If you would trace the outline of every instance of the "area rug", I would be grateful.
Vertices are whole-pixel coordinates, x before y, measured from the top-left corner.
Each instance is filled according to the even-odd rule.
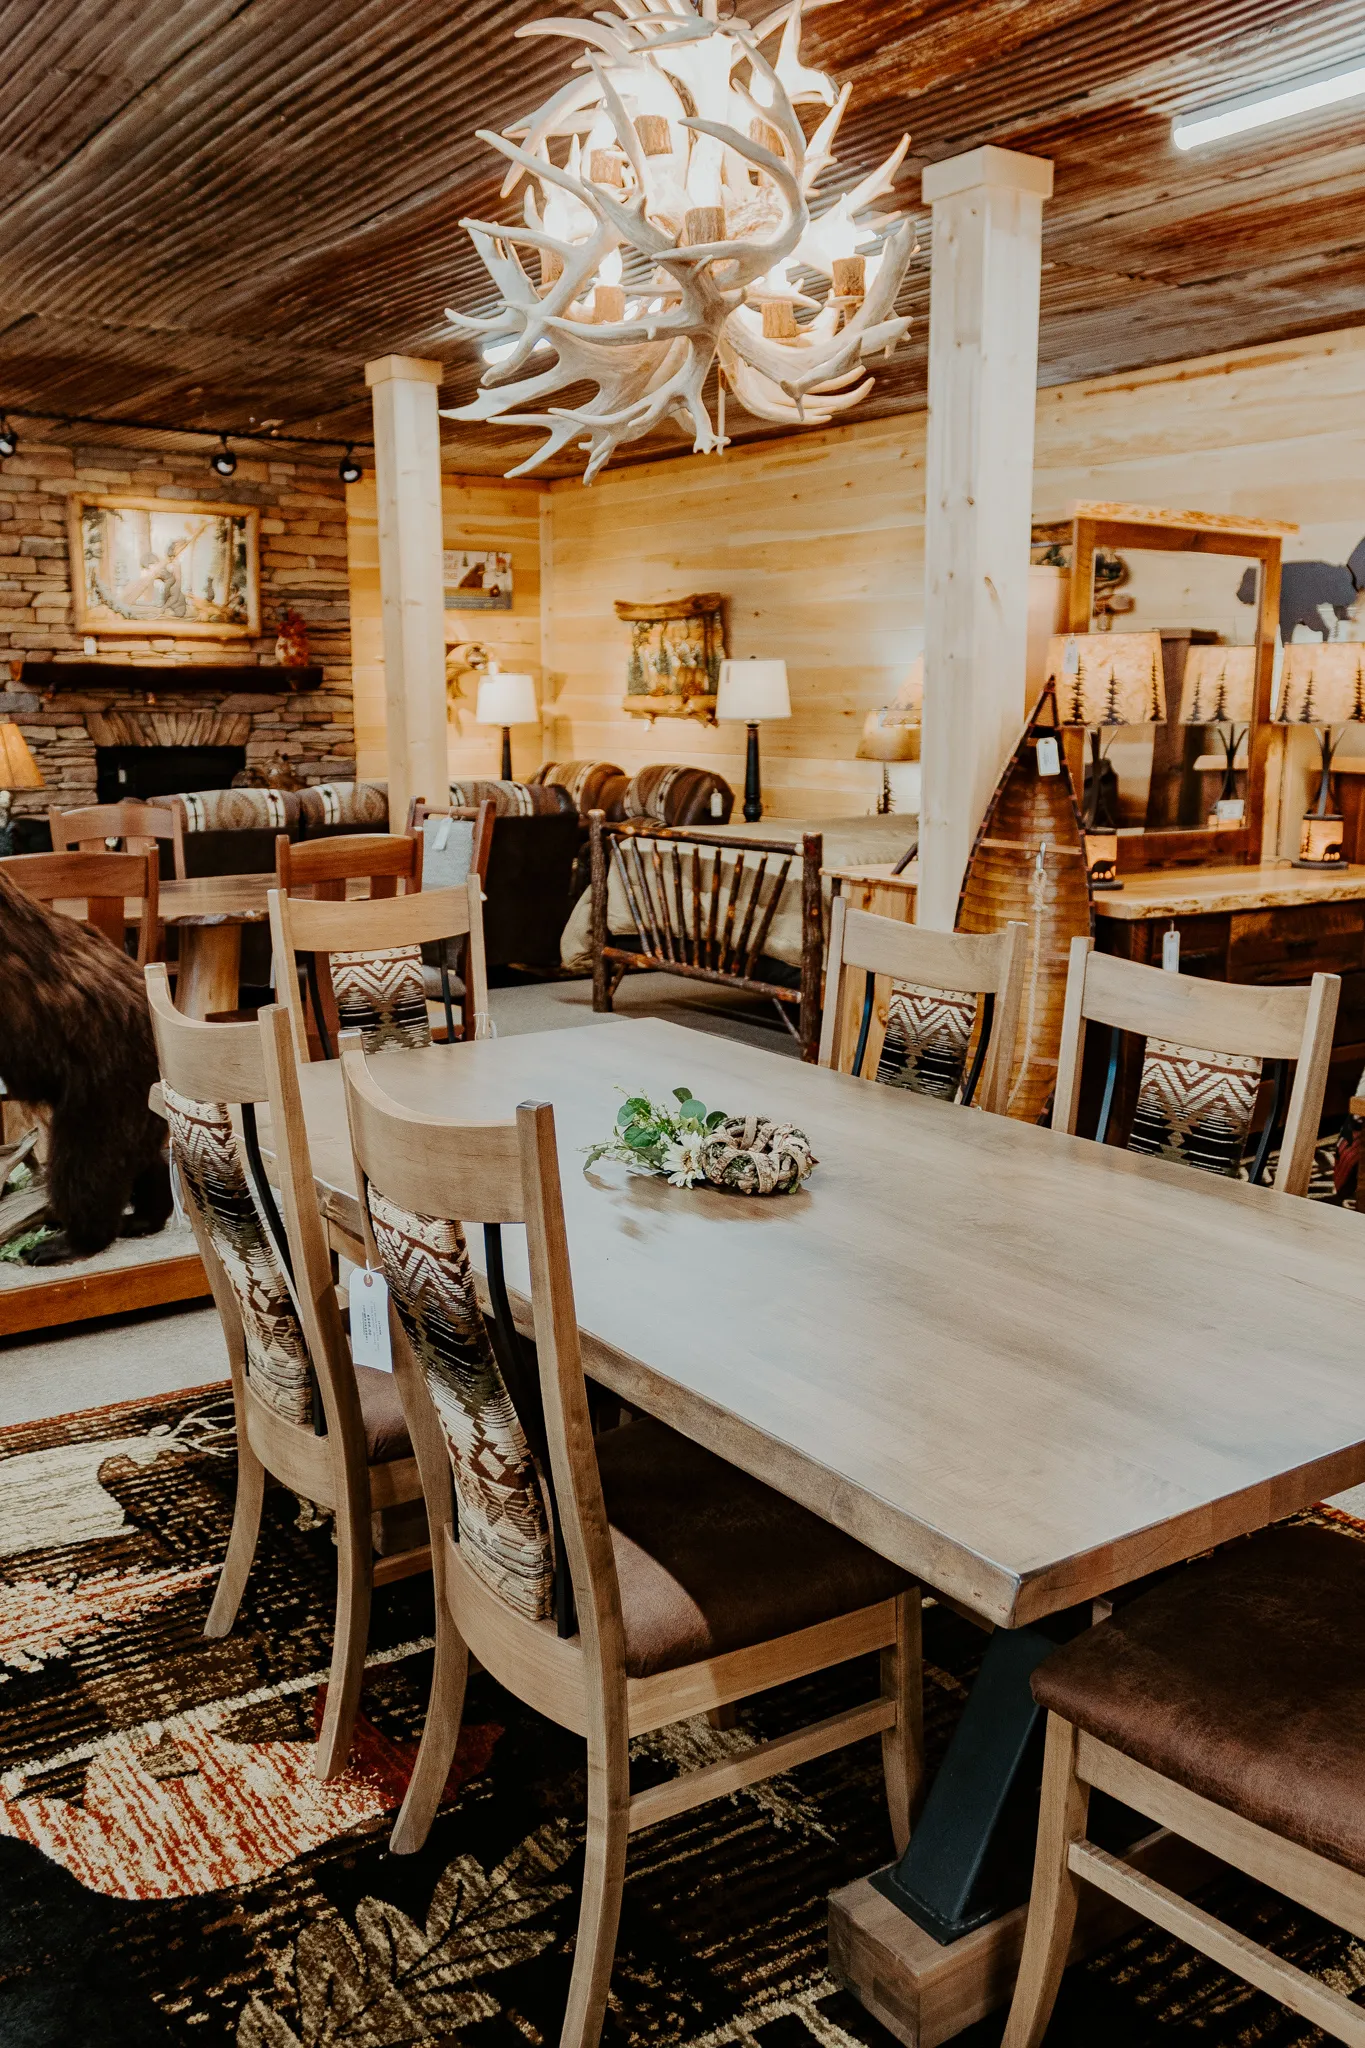
[[[201,1633],[230,1522],[235,1449],[226,1387],[0,1431],[0,2043],[7,2048],[393,2048],[460,2041],[474,2048],[554,2048],[563,2011],[582,1864],[583,1748],[476,1674],[445,1804],[420,1855],[391,1857],[386,1842],[419,1736],[431,1668],[430,1582],[414,1580],[378,1592],[353,1767],[329,1785],[312,1778],[309,1749],[325,1687],[335,1561],[328,1526],[281,1489],[269,1494],[261,1545],[238,1627],[216,1642]],[[612,2047],[889,2048],[890,2038],[826,1975],[826,1895],[890,1857],[876,1742],[868,1742],[651,1830],[633,1840],[605,2040]],[[1050,2040],[1081,2044],[1307,2044],[1321,2037],[1166,1938],[1145,1930],[1070,1975]],[[723,1732],[700,1719],[635,1745],[634,1782],[644,1786],[869,1694],[876,1672],[868,1660],[822,1680],[765,1695]],[[1217,1906],[1345,1989],[1365,1982],[1362,1946],[1240,1884]],[[930,1762],[941,1752],[964,1699],[982,1637],[937,1608],[926,1617]],[[960,2038],[970,2048],[999,2039],[997,2019]]]

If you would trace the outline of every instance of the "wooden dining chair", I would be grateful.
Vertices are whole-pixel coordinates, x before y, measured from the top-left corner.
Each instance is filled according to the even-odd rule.
[[[271,890],[268,897],[277,989],[289,1010],[300,1061],[308,1063],[313,1042],[322,1058],[333,1058],[342,1029],[359,1028],[369,1052],[387,1045],[414,1048],[432,1044],[420,948],[452,939],[468,941],[468,972],[461,1018],[488,1014],[488,997],[483,945],[482,897],[477,874],[471,873],[464,886],[381,900],[311,901]],[[456,1034],[448,974],[445,1005],[449,1037]],[[302,954],[309,1000],[306,1007],[296,965]],[[309,1032],[309,1011],[316,1027]]]
[[[184,837],[185,815],[179,800],[172,798],[162,806],[131,799],[68,810],[52,807],[47,814],[54,852],[72,849],[89,852],[108,850],[108,840],[118,839],[120,850],[133,853],[158,852],[163,841],[170,845],[174,878],[186,878]]]
[[[73,906],[85,905],[85,921],[104,934],[122,952],[125,948],[130,901],[140,904],[137,963],[144,966],[158,957],[159,864],[156,852],[60,852],[6,857],[0,866],[13,883],[40,902]]]
[[[404,833],[360,833],[295,842],[283,833],[276,837],[276,882],[279,889],[290,895],[306,891],[315,900],[345,900],[349,880],[368,879],[370,898],[393,898],[401,880],[406,894],[417,893],[422,887],[422,841],[419,835]]]
[[[1096,952],[1090,938],[1072,940],[1065,999],[1052,1129],[1073,1134],[1077,1128],[1087,1024],[1103,1024],[1110,1029],[1109,1061],[1096,1138],[1105,1143],[1111,1120],[1123,1032],[1146,1039],[1136,1110],[1127,1148],[1234,1178],[1238,1176],[1266,1060],[1275,1063],[1272,1100],[1250,1176],[1260,1182],[1281,1116],[1288,1064],[1296,1063],[1274,1181],[1276,1191],[1304,1196],[1308,1192],[1325,1091],[1341,983],[1338,975],[1316,974],[1308,986],[1276,987],[1241,985],[1186,976]]]
[[[164,967],[146,973],[171,1151],[227,1342],[237,1426],[237,1493],[227,1553],[204,1633],[211,1638],[228,1634],[237,1615],[257,1547],[266,1476],[335,1514],[337,1600],[332,1662],[313,1768],[322,1779],[335,1776],[346,1764],[360,1696],[373,1588],[429,1568],[427,1544],[375,1559],[372,1517],[421,1499],[421,1483],[393,1375],[353,1364],[316,1199],[288,1017],[279,1004],[263,1010],[255,1023],[210,1024],[188,1019],[172,1003]],[[266,1104],[279,1202],[265,1172],[256,1117]]]
[[[524,1703],[587,1740],[587,1861],[562,2048],[592,2048],[602,2027],[630,1833],[878,1732],[896,1845],[906,1843],[921,1776],[920,1592],[901,1571],[831,1525],[646,1415],[593,1437],[568,1258],[553,1111],[549,1103],[522,1103],[513,1122],[466,1127],[413,1114],[383,1094],[351,1039],[341,1061],[368,1259],[388,1281],[396,1369],[426,1494],[436,1595],[436,1658],[425,1732],[390,1847],[402,1854],[422,1847],[445,1785],[460,1727],[469,1655]],[[635,1795],[629,1785],[629,1738],[874,1651],[883,1653],[877,1698]],[[503,1275],[503,1230],[525,1225],[533,1342],[515,1324]],[[476,1296],[460,1218],[483,1223],[491,1310],[485,1319]]]
[[[1005,1114],[1021,1007],[1026,958],[1026,926],[1015,922],[990,935],[943,933],[854,909],[839,895],[832,902],[819,1064],[862,1076],[871,1052],[876,1054],[875,1081],[921,1094],[970,1105],[978,1096],[984,1109]],[[884,1008],[879,1014],[876,999],[878,978],[883,978]],[[971,1050],[979,1009],[981,1026]]]
[[[1081,1885],[1095,1887],[1289,2008],[1334,2039],[1365,2048],[1365,2009],[1341,1988],[1307,1972],[1148,1875],[1108,1853],[1087,1837],[1089,1794],[1095,1789],[1360,1939],[1365,1938],[1365,1796],[1360,1772],[1365,1692],[1365,1547],[1349,1534],[1293,1523],[1237,1544],[1176,1573],[1046,1659],[1032,1674],[1034,1696],[1048,1712],[1042,1803],[1026,1936],[1003,2048],[1040,2048],[1068,1958]],[[1268,2038],[1271,2030],[1254,2021],[1239,2039]]]
[[[410,803],[407,829],[423,841],[422,870],[426,888],[462,887],[471,874],[476,875],[485,901],[496,808],[489,798],[474,806],[433,807],[417,796]],[[475,1028],[473,1007],[463,1001],[469,967],[467,938],[424,949],[425,978],[430,1010],[440,1001],[448,1009],[453,995],[462,1005],[461,1036],[471,1038]],[[454,1034],[448,1015],[443,1030],[447,1040]],[[443,1028],[433,1021],[433,1033],[439,1037]]]

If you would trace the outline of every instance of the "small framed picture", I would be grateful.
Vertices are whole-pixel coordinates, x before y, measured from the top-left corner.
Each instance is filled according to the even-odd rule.
[[[494,549],[462,549],[443,551],[444,606],[447,610],[511,611],[513,599],[513,565],[510,551]]]
[[[252,507],[136,498],[76,496],[69,512],[75,631],[79,633],[154,635],[160,637],[218,639],[253,637],[260,633],[259,597],[258,514]]]

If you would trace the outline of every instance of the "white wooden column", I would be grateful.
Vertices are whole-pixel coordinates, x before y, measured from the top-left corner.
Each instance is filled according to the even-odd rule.
[[[1027,647],[1028,581],[1043,201],[1052,194],[1053,166],[1043,159],[990,146],[925,168],[922,198],[933,207],[925,522],[925,681],[922,740],[923,784],[920,821],[918,922],[950,931],[965,864],[995,782],[1020,734]]]
[[[413,794],[435,803],[448,801],[447,729],[442,568],[442,497],[437,393],[444,367],[436,361],[391,355],[365,365],[366,382],[372,388],[385,682],[390,830],[402,831]]]

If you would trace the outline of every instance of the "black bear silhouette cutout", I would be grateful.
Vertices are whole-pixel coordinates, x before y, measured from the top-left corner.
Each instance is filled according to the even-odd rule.
[[[1317,633],[1324,632],[1324,621],[1318,606],[1330,606],[1339,618],[1348,616],[1358,594],[1365,589],[1365,538],[1361,539],[1344,566],[1320,561],[1287,562],[1282,565],[1279,618],[1281,640],[1288,645],[1295,626],[1300,624]],[[1236,594],[1244,604],[1256,603],[1258,576],[1255,567],[1247,567]]]

